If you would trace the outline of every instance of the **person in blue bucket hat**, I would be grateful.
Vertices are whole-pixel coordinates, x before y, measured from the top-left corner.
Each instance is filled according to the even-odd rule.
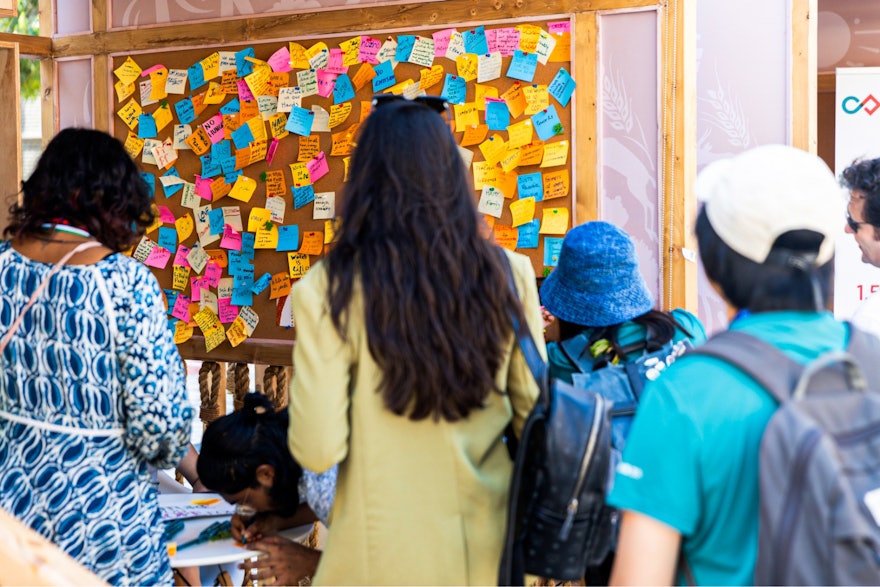
[[[704,327],[694,315],[682,309],[665,312],[654,309],[654,299],[639,269],[634,243],[624,230],[608,222],[592,221],[572,228],[564,239],[557,267],[544,281],[540,290],[542,305],[558,322],[560,341],[547,344],[550,376],[571,383],[573,373],[595,370],[611,364],[628,363],[648,352],[658,350],[669,341],[689,340],[694,345],[704,342],[706,338]],[[586,569],[585,580],[587,585],[607,585],[614,557],[612,552],[601,565]]]

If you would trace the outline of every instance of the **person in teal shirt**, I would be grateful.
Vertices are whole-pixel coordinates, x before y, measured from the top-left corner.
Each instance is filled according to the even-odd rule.
[[[561,342],[552,342],[547,345],[550,376],[571,383],[573,373],[581,372],[576,362],[590,365],[594,371],[610,363],[632,362],[645,353],[657,350],[670,341],[688,340],[695,345],[704,342],[706,338],[703,326],[694,315],[682,309],[666,312],[654,309],[654,299],[640,271],[633,241],[624,230],[607,222],[593,221],[576,226],[565,236],[556,269],[544,280],[540,292],[542,304],[558,321]],[[588,585],[607,585],[613,559],[613,553],[598,567],[587,569],[585,578]],[[578,359],[582,355],[589,360]]]
[[[759,451],[764,429],[778,406],[775,400],[757,382],[724,361],[709,356],[685,355],[645,388],[608,501],[624,511],[611,585],[682,584],[753,585],[758,545],[759,490]],[[824,309],[830,293],[833,244],[843,218],[843,202],[834,176],[820,158],[790,147],[771,144],[710,165],[699,176],[694,189],[704,202],[696,223],[696,233],[705,274],[736,314],[729,329],[741,330],[773,344],[793,359],[805,363],[828,351],[845,349],[849,336],[848,328]]]

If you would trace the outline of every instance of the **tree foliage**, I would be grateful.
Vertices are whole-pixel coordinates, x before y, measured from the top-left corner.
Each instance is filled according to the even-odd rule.
[[[18,16],[14,18],[0,18],[0,31],[4,32],[31,35],[39,35],[39,0],[18,0]],[[40,92],[40,61],[35,59],[20,59],[20,75],[21,95],[25,98],[33,98],[38,96]]]

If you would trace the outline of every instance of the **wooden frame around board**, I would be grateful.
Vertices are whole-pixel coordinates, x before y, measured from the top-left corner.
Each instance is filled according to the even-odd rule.
[[[559,90],[559,80],[570,76],[570,34],[560,33],[549,43],[557,45],[553,51],[545,50],[533,76],[526,79],[513,79],[503,74],[511,71],[511,64],[534,63],[538,59],[534,51],[512,56],[513,47],[508,45],[500,59],[500,78],[482,81],[481,89],[504,97],[505,92],[527,91],[540,100],[527,106],[532,109],[517,113],[526,103],[517,106],[510,100],[510,123],[538,121],[553,112],[560,119],[552,135],[547,134],[547,125],[543,128],[545,143],[534,137],[523,150],[529,150],[538,157],[530,163],[516,167],[507,162],[509,173],[488,181],[490,192],[496,185],[506,196],[495,230],[500,241],[507,239],[508,246],[515,244],[520,229],[513,228],[510,204],[536,191],[542,194],[558,196],[535,203],[535,222],[540,223],[543,210],[569,218],[554,234],[534,238],[537,247],[518,249],[530,256],[537,275],[541,275],[545,265],[545,242],[558,246],[573,217],[573,157],[571,104],[565,92]],[[256,191],[248,202],[243,202],[214,194],[216,203],[198,201],[203,205],[202,218],[208,205],[216,212],[219,208],[238,209],[245,235],[248,231],[248,219],[253,208],[262,208],[266,200],[266,185],[258,180],[267,172],[282,172],[288,190],[295,181],[288,164],[301,159],[308,162],[316,152],[323,153],[328,164],[325,175],[315,182],[314,191],[321,193],[332,193],[340,199],[344,181],[346,148],[337,153],[334,146],[350,140],[374,92],[369,80],[345,100],[316,96],[304,98],[301,105],[307,109],[317,105],[330,112],[335,102],[352,104],[351,111],[340,124],[328,132],[312,133],[310,137],[290,135],[280,138],[271,164],[257,156],[255,163],[240,162],[244,175],[256,181]],[[182,353],[189,358],[224,360],[243,360],[281,364],[288,363],[295,330],[276,325],[278,301],[269,299],[265,293],[253,296],[252,307],[260,319],[250,339],[234,349],[227,340],[209,352],[205,350],[204,341],[197,336],[180,346]],[[185,70],[206,59],[212,64],[219,57],[218,50],[226,52],[225,57],[234,52],[252,50],[256,60],[268,61],[276,51],[293,46],[286,41],[234,45],[194,49],[188,48],[136,55],[116,54],[109,66],[114,72],[132,56],[139,69],[148,71],[159,64],[169,70]],[[431,39],[432,33],[452,29],[466,33],[502,30],[511,37],[517,30],[524,40],[529,32],[537,43],[537,33],[545,31],[541,41],[546,43],[549,30],[570,28],[570,21],[566,18],[525,22],[499,23],[466,29],[452,24],[434,29],[392,33],[388,38],[401,43],[404,37]],[[160,140],[170,138],[174,124],[180,122],[179,115],[188,111],[180,103],[203,95],[221,78],[212,76],[204,85],[188,83],[184,95],[172,94],[142,108],[145,114],[158,114],[159,109],[178,115],[155,136]],[[297,226],[301,245],[306,233],[323,233],[327,228],[327,219],[314,219],[314,202],[295,208],[299,196],[292,198],[289,190],[285,197],[287,206],[280,226]],[[214,185],[232,185],[230,174],[217,174],[191,151],[181,150],[173,166],[180,177],[195,185],[198,174],[215,175]],[[258,249],[253,253],[254,279],[266,274],[278,276],[290,270],[286,253]],[[179,190],[168,197],[157,179],[168,171],[151,164],[141,164],[145,171],[153,177],[157,204],[166,207],[177,219],[189,212],[181,202]],[[456,60],[439,55],[432,62],[436,81],[424,91],[438,95],[448,81],[447,74],[460,81]],[[481,167],[491,145],[512,139],[506,131],[495,129],[469,147],[476,168]],[[425,82],[428,63],[400,62],[393,71],[396,85],[409,80]],[[189,122],[194,132],[236,99],[233,93],[205,107]],[[191,292],[191,284],[173,286],[171,263],[164,269],[155,269],[156,275],[172,302],[176,289],[183,287],[182,296]],[[118,90],[114,111],[129,112],[130,102],[144,103],[138,87],[139,82],[150,78],[139,77],[135,83],[134,98]],[[347,35],[319,39],[301,43],[304,48],[313,49],[322,42],[330,51],[353,39]],[[136,147],[138,141],[131,139],[132,131],[120,115],[116,118],[113,131],[118,138]],[[295,68],[291,73],[277,74],[275,88],[295,86],[299,69]],[[199,240],[194,233],[178,242],[171,238],[171,249],[181,244],[191,248]],[[476,80],[466,82],[466,104],[475,102]],[[147,235],[156,241],[159,230],[167,237],[175,231],[166,225]],[[363,64],[355,63],[349,69],[349,79],[355,79]],[[227,85],[245,78],[237,75],[239,71],[228,74]],[[557,153],[555,166],[541,167],[551,157],[553,150]],[[466,124],[457,129],[456,138],[462,143]],[[258,122],[271,141],[270,124]],[[485,111],[473,117],[481,124],[486,122]],[[227,126],[234,127],[241,122],[231,118],[226,118]],[[553,98],[546,89],[557,79]],[[307,259],[311,265],[322,255],[316,253]],[[479,183],[484,174],[474,171],[475,181]],[[386,33],[372,33],[382,42],[386,37]],[[203,248],[218,250],[216,243]],[[235,140],[243,153],[245,144]],[[304,156],[299,156],[309,149],[314,149]],[[560,161],[559,152],[564,155],[564,162]],[[245,101],[239,100],[243,110]]]

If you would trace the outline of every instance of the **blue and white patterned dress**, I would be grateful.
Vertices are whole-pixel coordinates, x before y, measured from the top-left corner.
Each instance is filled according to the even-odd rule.
[[[183,364],[168,329],[158,282],[145,266],[119,253],[91,265],[64,266],[52,279],[36,303],[30,308],[2,355],[0,366],[0,505],[53,542],[100,577],[114,585],[172,584],[172,576],[162,534],[156,490],[149,482],[148,463],[164,469],[175,465],[187,451],[193,412],[186,399]],[[29,260],[3,241],[0,247],[0,337],[4,335],[52,266]],[[98,436],[91,430],[108,430]]]

